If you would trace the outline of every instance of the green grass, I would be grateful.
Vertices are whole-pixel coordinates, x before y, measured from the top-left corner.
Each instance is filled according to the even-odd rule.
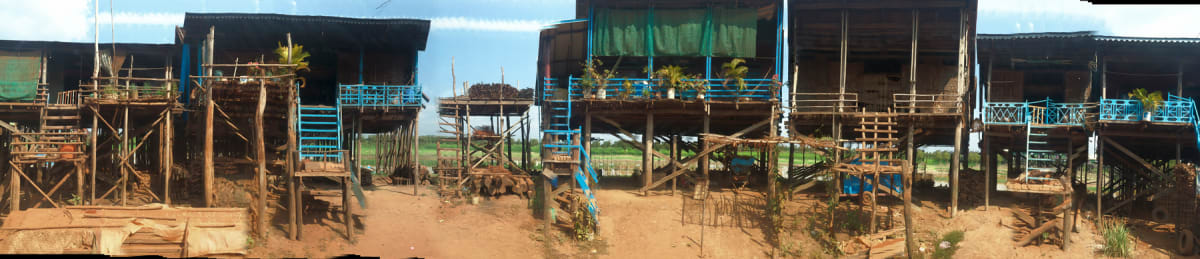
[[[1103,252],[1106,256],[1115,257],[1129,257],[1132,253],[1132,243],[1129,236],[1130,231],[1125,225],[1115,221],[1107,220],[1102,222],[1102,232],[1105,244]]]

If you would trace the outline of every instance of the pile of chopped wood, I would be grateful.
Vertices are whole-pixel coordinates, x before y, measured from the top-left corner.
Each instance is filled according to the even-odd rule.
[[[497,196],[502,194],[511,193],[527,197],[533,194],[534,182],[528,175],[515,174],[501,166],[490,166],[486,168],[478,169],[472,173],[468,185],[474,192],[483,195]]]
[[[1160,204],[1156,206],[1155,210],[1160,210],[1158,207],[1165,209],[1168,215],[1166,220],[1175,223],[1177,227],[1190,227],[1197,224],[1195,217],[1198,205],[1197,200],[1194,165],[1190,164],[1179,164],[1174,167],[1172,173],[1174,176],[1174,187],[1167,196],[1167,199],[1161,200],[1166,204]]]
[[[984,201],[987,188],[986,178],[986,174],[982,171],[964,168],[960,172],[959,176],[961,177],[959,181],[960,187],[960,203],[967,205],[982,205]]]
[[[527,99],[532,98],[534,93],[532,88],[517,89],[508,84],[496,83],[479,83],[471,86],[468,91],[468,94],[471,99],[519,99]]]

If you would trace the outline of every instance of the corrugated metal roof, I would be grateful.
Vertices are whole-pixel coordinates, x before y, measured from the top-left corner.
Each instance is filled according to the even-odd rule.
[[[1200,43],[1200,38],[1166,38],[1144,37],[1135,37],[1113,36],[1097,36],[1094,38],[1098,41],[1113,42],[1140,43],[1155,43],[1178,44],[1196,44]]]
[[[290,32],[293,38],[309,44],[318,42],[327,44],[327,47],[363,48],[372,49],[391,49],[409,47],[419,50],[425,50],[431,21],[418,19],[373,19],[321,16],[307,16],[272,14],[240,13],[186,13],[183,26],[190,41],[197,41],[204,38],[210,26],[215,26],[218,33],[225,41],[217,40],[216,44],[229,44],[231,40],[249,46],[273,47],[279,41],[278,37]]]
[[[983,40],[1008,40],[1031,39],[1069,38],[1092,37],[1096,36],[1094,31],[1080,31],[1078,32],[1052,32],[1030,33],[1000,34],[978,34],[976,39]]]
[[[1074,38],[1088,38],[1095,41],[1120,44],[1125,43],[1138,43],[1181,44],[1200,44],[1200,38],[1170,38],[1148,37],[1107,36],[1101,35],[1096,35],[1094,31],[1080,31],[1078,32],[1052,32],[1030,33],[1002,34],[978,34],[976,39],[983,40],[1010,40],[1033,39],[1051,39]]]

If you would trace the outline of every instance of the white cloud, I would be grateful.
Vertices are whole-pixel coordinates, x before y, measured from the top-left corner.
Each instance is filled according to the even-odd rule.
[[[37,1],[19,0],[0,0],[0,17],[3,17],[3,21],[0,25],[0,39],[13,40],[41,40],[64,41],[78,41],[90,38],[90,25],[88,17],[92,16],[91,1],[85,0],[41,0]]]
[[[485,31],[522,32],[534,32],[538,31],[544,26],[549,24],[549,22],[530,20],[506,19],[484,19],[461,17],[436,17],[431,19],[431,30],[462,30]]]
[[[1200,37],[1200,19],[1193,18],[1196,13],[1200,13],[1200,6],[1194,5],[1092,5],[1085,1],[1071,0],[979,0],[979,16],[985,16],[991,13],[1011,13],[1026,15],[1091,17],[1103,21],[1116,36],[1167,37]],[[1032,27],[1027,30],[1032,31]]]
[[[103,25],[148,25],[169,26],[182,25],[184,18],[184,13],[144,13],[122,12],[117,12],[112,15],[106,12],[101,12],[99,21]],[[92,19],[88,19],[90,23]]]

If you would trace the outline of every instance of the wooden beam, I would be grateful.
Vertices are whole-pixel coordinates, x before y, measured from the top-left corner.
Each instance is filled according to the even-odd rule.
[[[1152,172],[1158,177],[1161,178],[1165,177],[1163,173],[1157,168],[1147,162],[1141,157],[1136,154],[1110,138],[1106,137],[1103,137],[1104,141],[1114,147],[1119,151],[1125,154],[1139,164],[1150,170]]]

